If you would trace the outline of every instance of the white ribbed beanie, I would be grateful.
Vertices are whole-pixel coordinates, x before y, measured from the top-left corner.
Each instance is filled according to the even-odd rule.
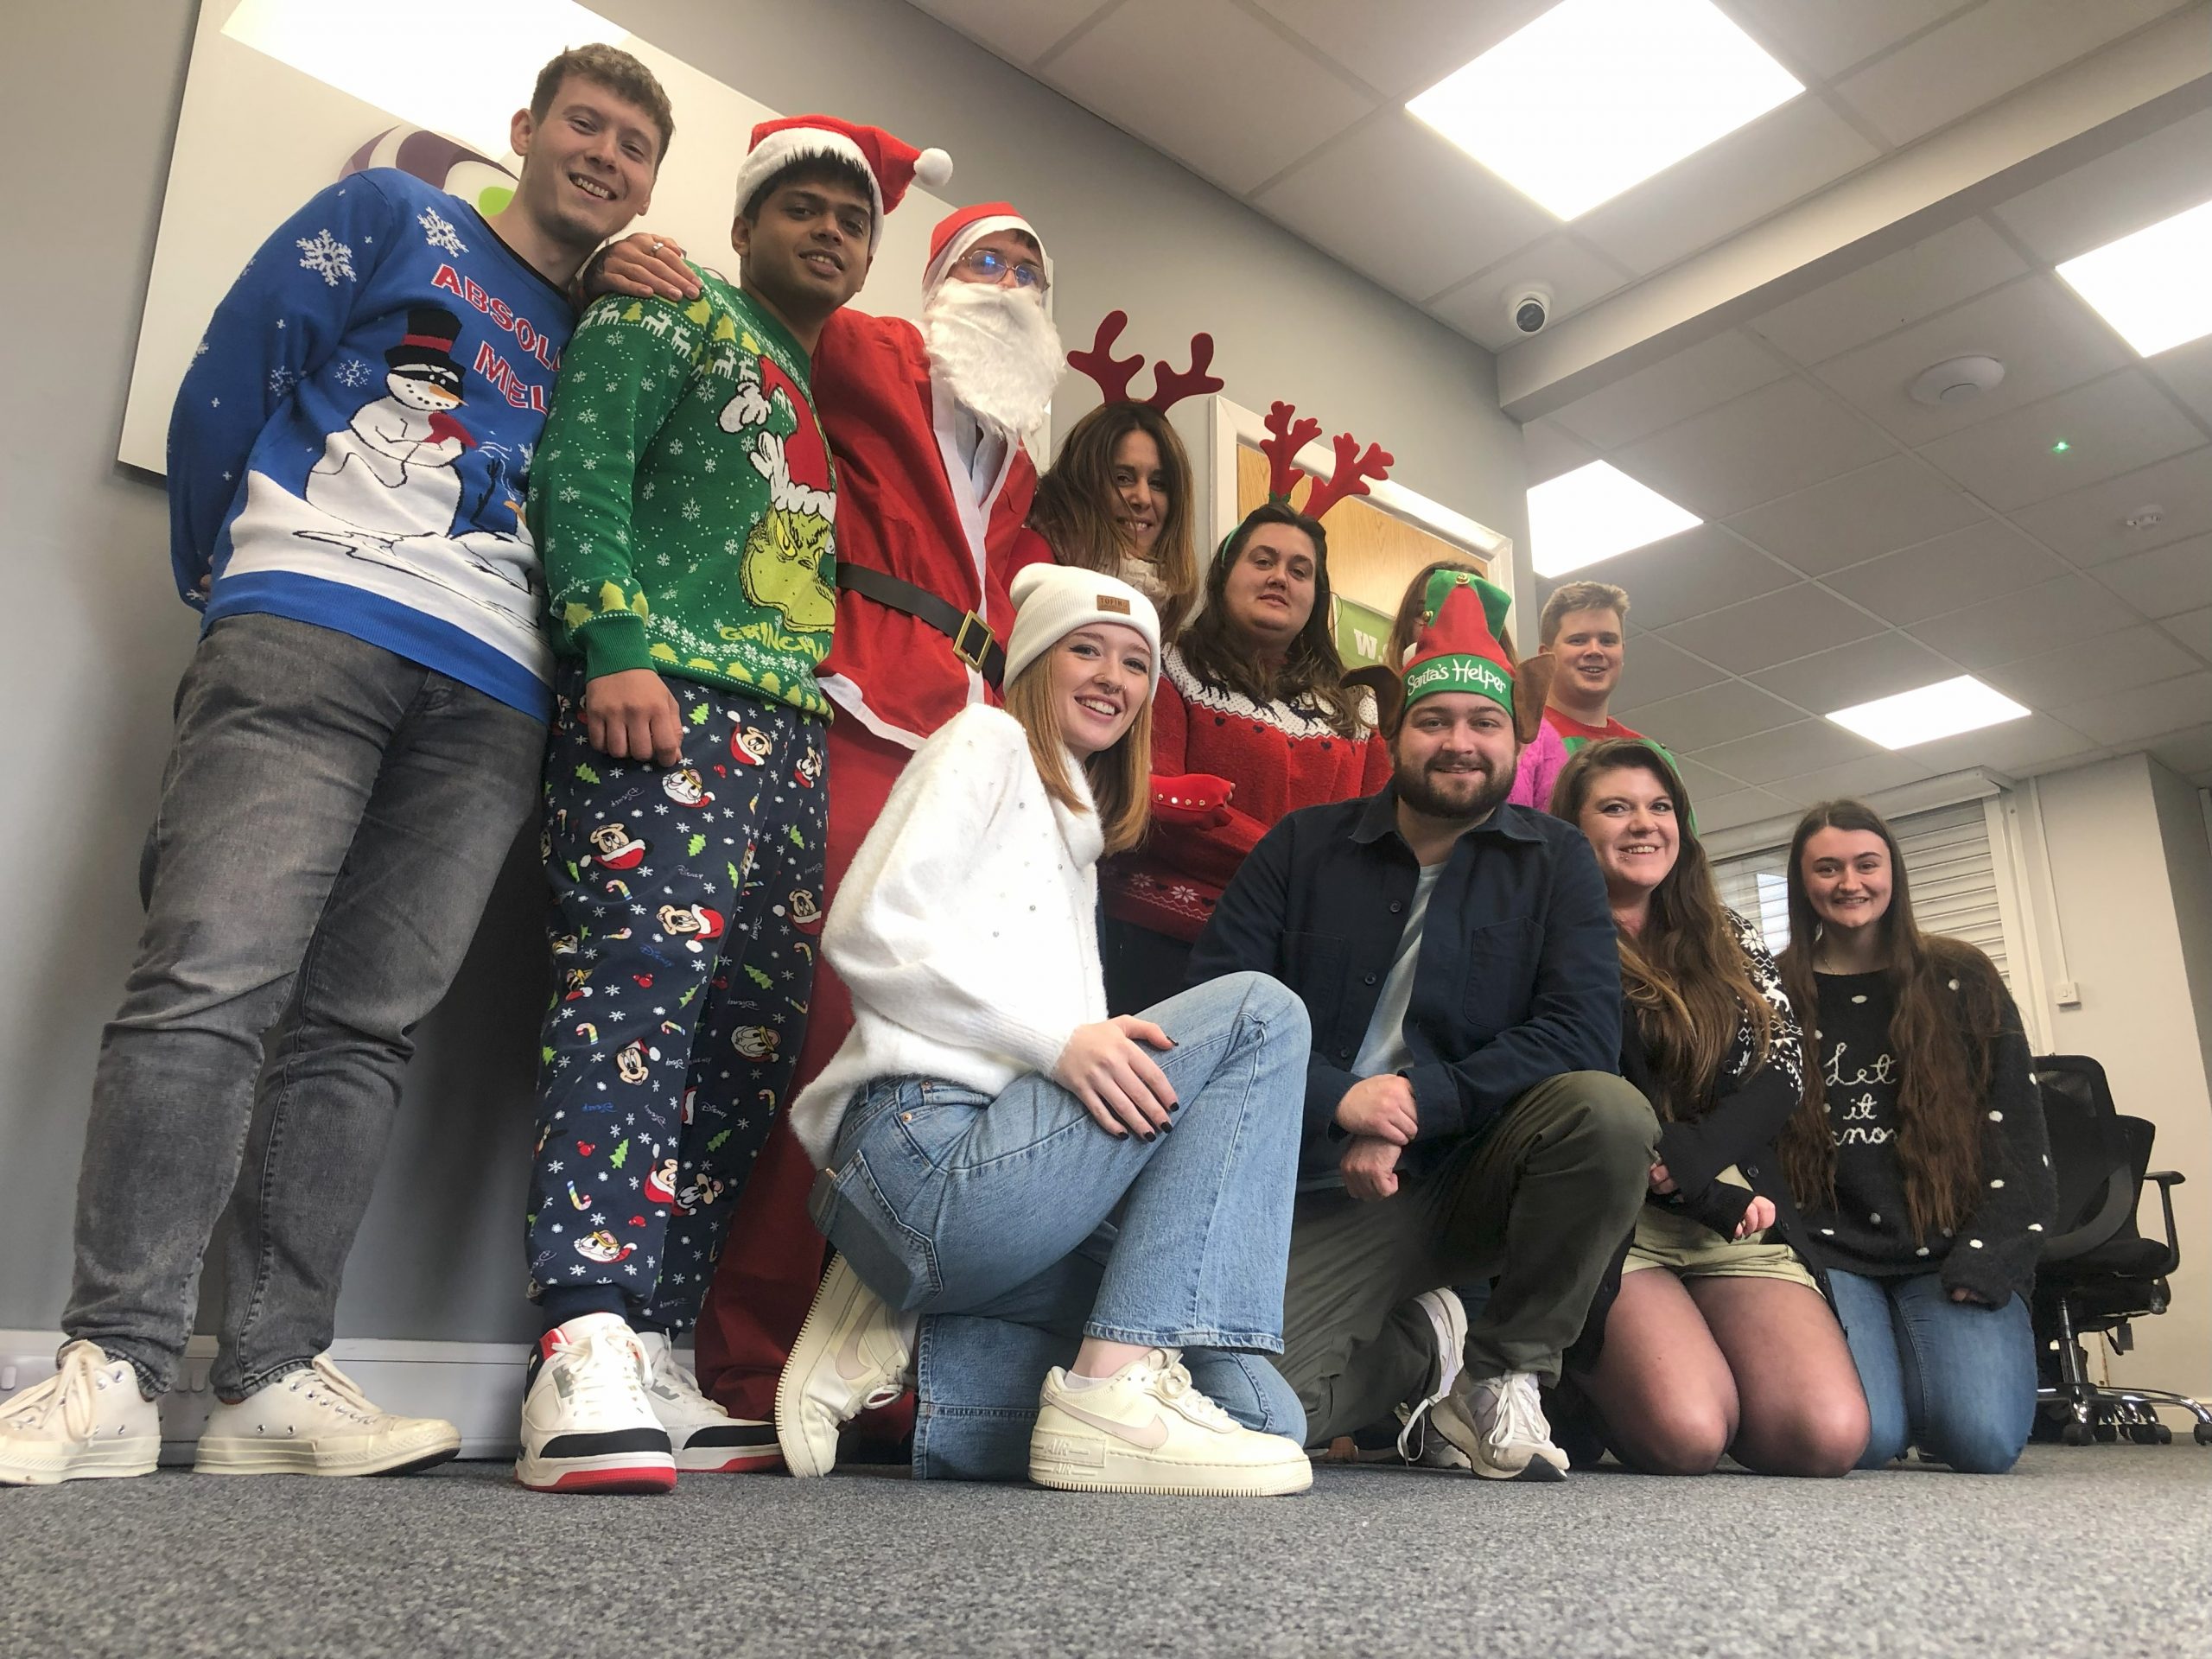
[[[1018,612],[1006,646],[1005,683],[1010,683],[1027,666],[1075,630],[1095,622],[1119,624],[1137,629],[1150,645],[1152,666],[1149,692],[1156,690],[1160,669],[1158,615],[1150,600],[1129,584],[1098,572],[1049,563],[1036,563],[1017,572],[1009,590]]]

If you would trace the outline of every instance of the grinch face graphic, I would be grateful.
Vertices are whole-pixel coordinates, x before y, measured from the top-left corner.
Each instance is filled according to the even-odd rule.
[[[744,547],[742,573],[746,595],[754,605],[778,610],[788,627],[796,632],[822,632],[833,626],[836,610],[836,591],[821,575],[822,562],[833,545],[830,521],[817,515],[772,508],[753,527]]]

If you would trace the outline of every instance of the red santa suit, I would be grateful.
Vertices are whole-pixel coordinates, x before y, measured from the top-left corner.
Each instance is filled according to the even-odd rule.
[[[911,322],[846,310],[832,315],[812,357],[812,398],[836,456],[839,491],[836,537],[841,588],[833,645],[817,677],[836,707],[828,737],[824,910],[912,752],[963,708],[995,695],[982,668],[995,665],[1014,616],[1007,587],[1017,569],[1051,557],[1042,540],[1022,531],[1035,489],[1035,467],[1020,444],[1008,440],[980,481],[971,471],[977,426],[932,372],[920,331]],[[777,1379],[814,1296],[826,1248],[805,1211],[812,1165],[780,1117],[750,1173],[696,1332],[696,1362],[703,1388],[736,1416],[770,1420]],[[849,994],[825,962],[818,962],[804,1039],[791,1090],[794,1096],[833,1056],[852,1025]],[[936,228],[925,289],[931,292],[957,258],[983,235],[1011,227],[1035,235],[1007,203],[957,211]],[[853,572],[877,572],[921,594],[872,584]],[[937,610],[935,622],[896,601]]]

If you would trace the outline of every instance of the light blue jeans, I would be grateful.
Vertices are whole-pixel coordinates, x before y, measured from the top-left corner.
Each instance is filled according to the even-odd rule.
[[[2003,1308],[1951,1300],[1938,1273],[1884,1280],[1831,1269],[1828,1275],[1835,1307],[1861,1381],[1872,1421],[1872,1434],[1859,1468],[1882,1468],[1911,1446],[1961,1472],[2000,1474],[2013,1466],[2029,1435],[2037,1403],[2034,1339],[2028,1306],[2017,1294]]]
[[[1183,1350],[1197,1385],[1247,1427],[1303,1440],[1304,1417],[1295,1395],[1262,1355],[1281,1352],[1283,1297],[1307,1054],[1308,1021],[1301,1001],[1268,976],[1237,973],[1184,993],[1146,1012],[1177,1045],[1155,1056],[1179,1101],[1170,1128],[1149,1142],[1103,1131],[1073,1096],[1045,1075],[1027,1074],[995,1098],[950,1084],[918,1077],[883,1078],[857,1092],[812,1204],[816,1222],[867,1284],[895,1308],[918,1312],[916,1477],[1020,1480],[1045,1372],[1071,1362],[1081,1338]]]

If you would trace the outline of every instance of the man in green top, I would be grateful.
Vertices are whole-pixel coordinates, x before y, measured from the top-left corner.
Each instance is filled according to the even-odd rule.
[[[694,1320],[746,1171],[780,1106],[800,1047],[820,927],[827,704],[814,678],[835,623],[833,467],[810,396],[810,355],[825,321],[861,288],[884,219],[912,179],[950,175],[941,153],[919,154],[881,131],[813,115],[761,124],[737,180],[737,285],[702,270],[696,299],[605,297],[577,325],[533,470],[529,515],[545,570],[558,670],[541,842],[554,898],[553,949],[563,976],[544,1028],[527,1237],[531,1288],[545,1319],[523,1412],[518,1480],[537,1491],[667,1491],[678,1471],[756,1469],[781,1460],[771,1425],[737,1421],[702,1399],[671,1343]]]

